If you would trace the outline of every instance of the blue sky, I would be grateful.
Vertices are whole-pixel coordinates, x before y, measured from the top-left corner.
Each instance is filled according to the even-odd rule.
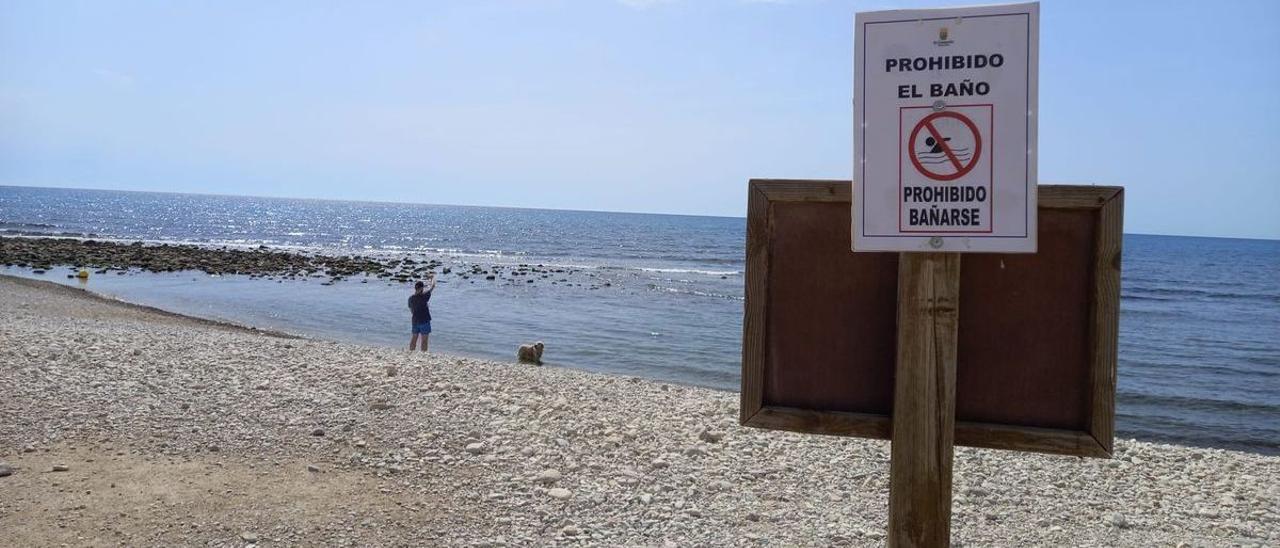
[[[855,11],[958,3],[722,0],[462,0],[405,2],[5,2],[0,5],[0,184],[744,216],[747,180],[752,177],[849,178],[851,173],[852,28]],[[1040,181],[1126,186],[1126,232],[1280,238],[1280,2],[1093,2],[1052,0],[1041,3]]]

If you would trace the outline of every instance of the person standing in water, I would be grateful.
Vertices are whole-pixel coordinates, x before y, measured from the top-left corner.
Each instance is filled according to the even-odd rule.
[[[429,301],[436,284],[434,273],[429,273],[426,285],[421,280],[415,284],[415,293],[408,298],[408,306],[412,314],[411,321],[412,333],[409,350],[414,351],[421,336],[421,351],[426,352],[428,348],[428,339],[431,332],[431,316],[429,306]]]

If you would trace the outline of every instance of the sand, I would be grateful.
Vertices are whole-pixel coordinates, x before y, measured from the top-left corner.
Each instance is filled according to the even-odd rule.
[[[761,431],[737,426],[737,394],[570,370],[472,359],[286,337],[131,306],[46,282],[0,279],[0,546],[327,545],[877,546],[884,543],[889,447],[886,442]],[[955,460],[953,535],[956,545],[979,546],[1275,546],[1280,545],[1280,458],[1229,451],[1118,440],[1116,459],[1102,460],[959,448]]]

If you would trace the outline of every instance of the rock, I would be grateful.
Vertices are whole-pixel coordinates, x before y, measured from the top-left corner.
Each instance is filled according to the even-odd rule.
[[[259,540],[259,536],[253,532],[246,531],[239,534],[242,541],[250,543],[257,543]]]
[[[668,462],[662,459],[655,459],[651,462],[651,466],[656,469],[660,469],[665,468],[669,466]]]
[[[580,528],[576,526],[572,525],[567,525],[560,531],[565,536],[579,536],[582,532]]]
[[[540,484],[553,484],[561,479],[562,475],[558,470],[552,469],[548,469],[541,472],[536,476],[535,481]]]
[[[320,473],[322,470],[316,465],[312,464],[308,464],[306,468],[308,472],[315,473]]]
[[[315,428],[311,433],[312,436],[321,437],[325,435],[325,430],[320,428]]]
[[[386,410],[390,409],[394,406],[388,402],[384,400],[375,400],[369,403],[370,410]]]
[[[746,515],[746,520],[754,522],[759,522],[761,519],[761,515],[755,512],[751,512]]]
[[[385,369],[386,377],[395,377],[398,373],[398,369],[394,366],[387,366]]]
[[[647,505],[653,502],[653,495],[646,493],[639,495],[640,502]]]
[[[707,429],[702,431],[699,435],[699,440],[709,443],[718,443],[724,438],[724,433],[714,432],[708,429]]]
[[[572,494],[568,489],[560,488],[553,488],[547,491],[547,495],[555,499],[560,500],[566,500],[570,498]]]
[[[480,454],[484,452],[484,447],[482,443],[471,443],[465,446],[465,451],[470,454],[475,455]]]
[[[15,471],[13,467],[5,464],[0,464],[0,477],[6,477],[12,475]]]
[[[54,472],[65,472],[70,470],[70,466],[63,464],[54,464],[51,470]]]
[[[1119,512],[1113,512],[1108,514],[1104,518],[1104,523],[1114,527],[1123,529],[1129,527],[1129,524],[1126,518]]]

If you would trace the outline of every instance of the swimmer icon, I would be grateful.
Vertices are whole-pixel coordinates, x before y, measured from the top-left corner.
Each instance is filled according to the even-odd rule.
[[[973,170],[982,154],[982,138],[976,124],[965,115],[950,110],[930,114],[915,125],[906,144],[912,164],[925,177],[939,181],[952,181],[964,176]]]

